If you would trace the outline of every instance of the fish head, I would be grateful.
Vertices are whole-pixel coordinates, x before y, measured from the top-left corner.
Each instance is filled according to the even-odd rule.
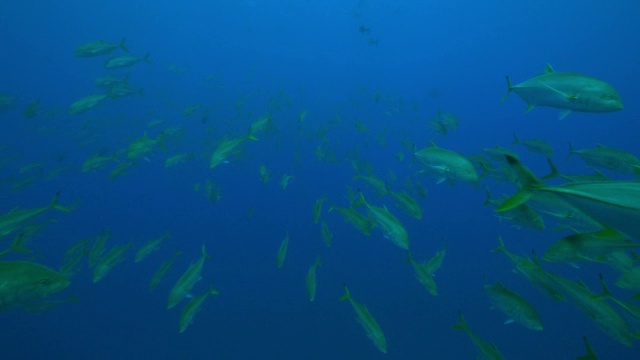
[[[63,290],[69,286],[70,282],[67,278],[60,274],[52,271],[52,272],[38,276],[33,279],[33,286],[38,289],[37,291],[40,295],[45,296],[56,293]]]
[[[578,96],[580,102],[584,102],[588,106],[588,111],[595,112],[613,112],[622,110],[624,106],[620,96],[612,86],[606,83],[594,82],[589,85],[585,86]]]

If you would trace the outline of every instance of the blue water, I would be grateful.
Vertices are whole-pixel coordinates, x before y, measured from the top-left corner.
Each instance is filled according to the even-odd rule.
[[[491,252],[501,234],[510,250],[521,255],[540,253],[567,231],[517,229],[483,205],[485,183],[495,195],[514,193],[515,187],[486,179],[479,186],[436,184],[436,179],[419,174],[409,143],[423,149],[430,142],[465,155],[477,154],[484,147],[509,146],[514,132],[522,139],[543,138],[556,148],[555,162],[566,173],[592,173],[576,156],[566,161],[569,141],[578,149],[602,144],[640,154],[637,122],[640,51],[637,20],[640,4],[632,1],[290,1],[69,1],[9,1],[0,5],[2,57],[0,91],[17,98],[14,108],[0,113],[2,157],[10,160],[0,168],[0,211],[46,205],[58,190],[62,205],[78,204],[72,213],[49,211],[35,221],[46,226],[28,243],[33,255],[12,254],[2,260],[27,259],[59,269],[65,251],[79,239],[96,237],[103,229],[112,229],[106,248],[131,242],[137,247],[168,232],[173,236],[140,264],[133,264],[134,250],[101,281],[94,283],[85,260],[68,289],[54,297],[78,299],[38,313],[11,311],[0,314],[0,359],[475,359],[477,352],[467,335],[452,328],[462,310],[472,330],[494,343],[508,359],[572,359],[585,353],[582,337],[587,335],[600,359],[638,359],[638,352],[609,338],[578,307],[548,299],[516,272],[506,257]],[[538,108],[524,115],[526,105],[514,94],[499,104],[506,89],[505,74],[517,83],[542,72],[547,62],[558,71],[578,72],[610,82],[626,103],[623,112],[599,114],[574,113],[560,122],[556,109]],[[403,251],[384,238],[379,228],[366,238],[328,206],[348,206],[347,187],[362,190],[371,204],[388,207],[408,229],[414,259],[426,260],[444,245],[448,253],[436,277],[440,295],[433,297],[418,283]],[[186,333],[177,333],[181,306],[166,311],[167,292],[192,261],[198,260],[203,243],[211,255],[193,295],[204,293],[213,281],[220,295],[208,298]],[[96,152],[126,158],[121,151],[146,132],[154,138],[168,127],[182,127],[184,136],[166,141],[167,152],[157,148],[118,179],[108,179],[116,161],[94,172],[82,173],[82,163]],[[485,281],[500,281],[527,298],[539,310],[545,329],[537,333],[506,321],[481,292]],[[378,197],[364,182],[355,179],[350,159],[366,160],[394,191],[404,190],[406,178],[427,188],[427,199],[418,198],[425,218],[417,222],[395,206],[391,196]],[[152,64],[140,63],[129,70],[105,70],[102,65],[108,57],[78,58],[73,55],[77,45],[100,39],[118,43],[122,37],[134,57],[149,53]],[[84,96],[101,93],[92,80],[110,74],[125,76],[145,94],[110,101],[81,115],[68,115],[69,105]],[[211,171],[208,158],[222,138],[244,136],[251,122],[270,112],[276,129],[242,145],[241,153]],[[348,303],[339,301],[344,281],[356,300],[366,305],[386,334],[389,354],[381,354],[367,337]],[[546,268],[571,279],[581,279],[599,293],[598,272],[613,283],[616,273],[605,266],[583,264],[579,269],[563,264],[543,264]],[[431,130],[427,122],[440,110],[453,113],[460,119],[460,128],[443,137]],[[322,216],[335,236],[328,248],[311,216],[316,198],[328,197]],[[319,254],[322,259],[315,302],[307,301],[305,274]],[[162,283],[151,293],[147,287],[153,273],[178,250],[182,252]],[[524,163],[540,176],[548,172],[544,158],[515,145]],[[163,163],[170,155],[194,151],[195,159],[167,170]],[[276,252],[287,231],[291,238],[284,267],[276,269]],[[207,179],[220,186],[220,201],[209,201],[203,191]],[[319,145],[335,153],[337,163],[319,162],[314,153]],[[40,98],[41,113],[35,118],[23,117],[24,106]],[[272,179],[263,185],[258,170],[261,164],[269,169]],[[184,107],[201,103],[203,110],[184,118]],[[285,191],[278,184],[284,173],[296,176]],[[50,180],[45,174],[62,166],[69,170]],[[613,288],[614,294],[626,299],[633,293]],[[21,173],[21,167],[36,163],[42,167]],[[356,120],[366,125],[368,132],[356,131]],[[149,129],[148,123],[159,118],[165,122]],[[4,237],[0,245],[5,249],[11,241]],[[24,178],[33,181],[16,189]]]

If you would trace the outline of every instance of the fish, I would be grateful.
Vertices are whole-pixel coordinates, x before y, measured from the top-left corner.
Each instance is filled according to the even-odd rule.
[[[319,222],[322,211],[322,207],[324,202],[328,199],[327,198],[326,196],[321,197],[323,198],[318,198],[315,203],[314,205],[313,212],[313,219],[315,225]]]
[[[277,267],[280,268],[282,267],[285,260],[288,248],[289,239],[289,235],[287,231],[285,239],[282,241],[277,253],[277,258],[276,256],[277,263]]]
[[[189,267],[181,277],[177,281],[171,290],[168,299],[167,309],[171,309],[174,307],[188,295],[195,284],[200,280],[204,262],[209,256],[206,252],[205,246],[203,243],[201,256],[196,263],[191,263]]]
[[[0,216],[0,238],[8,235],[24,227],[41,214],[51,209],[58,210],[64,212],[69,212],[73,209],[71,208],[58,205],[58,201],[60,193],[58,191],[55,195],[52,201],[46,206],[27,209],[21,209],[17,207],[7,213]]]
[[[449,150],[440,148],[431,143],[430,146],[419,151],[414,152],[414,156],[425,166],[427,172],[435,175],[438,179],[438,184],[446,181],[452,184],[458,181],[476,184],[478,181],[478,176],[473,165],[468,159],[461,155]]]
[[[346,284],[343,284],[344,294],[340,297],[339,301],[349,301],[353,309],[356,313],[358,321],[366,331],[367,335],[371,340],[376,348],[383,353],[387,354],[387,343],[383,331],[375,319],[370,313],[366,307],[352,298]]]
[[[108,162],[113,161],[117,161],[116,155],[109,156],[105,156],[100,154],[96,154],[85,160],[82,166],[82,172],[88,172],[97,170],[102,168],[106,166]]]
[[[70,107],[69,114],[74,115],[83,113],[88,111],[98,106],[104,102],[104,100],[108,98],[108,95],[104,94],[98,94],[96,95],[90,95],[82,98],[72,103]]]
[[[114,50],[120,48],[126,52],[130,52],[125,45],[125,37],[118,44],[112,43],[106,41],[100,40],[90,42],[77,46],[75,50],[75,57],[91,57],[110,54]]]
[[[41,299],[52,295],[65,289],[70,285],[70,281],[66,277],[52,269],[37,263],[25,261],[0,261],[0,311],[5,311],[23,306],[27,306],[34,303]]]
[[[171,156],[165,160],[165,168],[167,168],[175,166],[181,163],[183,163],[193,159],[195,157],[193,153],[194,152],[186,152],[177,154]]]
[[[421,220],[423,217],[423,213],[421,208],[417,201],[412,197],[405,192],[398,192],[390,191],[390,193],[396,201],[397,206],[399,207],[412,217],[417,220]]]
[[[321,230],[323,239],[325,243],[328,247],[331,246],[333,235],[329,229],[328,225],[325,221],[321,221]]]
[[[381,229],[385,237],[392,241],[397,246],[405,250],[409,249],[409,237],[406,230],[402,224],[385,206],[381,207],[371,205],[367,203],[362,192],[359,192],[359,200],[354,206],[364,205],[367,209],[369,214],[373,220]]]
[[[318,267],[323,266],[320,260],[320,256],[318,256],[313,265],[309,269],[306,276],[306,285],[309,301],[313,302],[315,298],[316,294],[316,289],[317,285],[316,280],[316,271]]]
[[[111,270],[114,266],[124,261],[123,253],[134,245],[130,243],[125,245],[119,246],[115,246],[102,258],[96,263],[94,270],[92,281],[96,283],[103,279]]]
[[[238,149],[241,144],[245,142],[248,138],[244,137],[242,138],[228,139],[224,139],[218,146],[211,156],[209,164],[209,168],[212,169],[223,163],[227,161],[228,157],[232,154],[239,151]]]
[[[569,300],[584,311],[603,331],[613,339],[624,345],[631,347],[633,340],[633,335],[624,319],[608,304],[604,298],[598,298],[584,283],[571,281],[555,274],[548,274],[560,288]]]
[[[482,358],[489,360],[505,360],[504,356],[500,352],[496,345],[488,342],[483,339],[469,328],[467,324],[461,311],[458,310],[459,319],[459,323],[453,325],[453,329],[463,331],[467,333],[476,347],[482,354]]]
[[[363,234],[366,236],[371,236],[371,231],[374,226],[371,221],[362,215],[352,208],[345,208],[332,206],[328,211],[329,212],[335,210],[342,214],[344,221],[351,224]]]
[[[149,137],[145,131],[143,136],[133,141],[129,146],[127,150],[127,159],[136,159],[146,155],[152,152],[157,145],[164,150],[166,150],[166,147],[163,142],[164,133],[159,134],[157,138],[155,139]]]
[[[505,323],[515,322],[529,329],[539,331],[543,331],[543,326],[537,311],[529,302],[520,295],[509,289],[499,282],[494,284],[486,284],[484,287],[484,293],[490,300],[493,305],[509,317]]]
[[[161,265],[161,266],[153,275],[149,285],[149,291],[153,290],[160,282],[171,267],[176,258],[182,253],[177,251],[171,258]]]
[[[595,113],[601,113],[619,111],[623,109],[623,102],[617,91],[609,84],[601,80],[576,73],[555,72],[551,66],[547,64],[545,72],[516,85],[512,85],[510,77],[506,76],[508,88],[507,92],[500,101],[503,102],[511,92],[514,92],[526,102],[528,112],[537,106],[550,107],[562,109],[560,119],[566,118],[572,111]]]
[[[444,248],[437,251],[433,257],[427,261],[423,262],[418,262],[414,260],[409,251],[408,252],[408,259],[405,261],[410,263],[414,269],[418,281],[428,290],[431,295],[436,296],[439,294],[435,280],[435,272],[440,268],[446,254],[446,249]]]
[[[129,55],[123,55],[115,57],[109,58],[104,64],[105,69],[116,69],[120,68],[131,67],[140,62],[145,62],[151,65],[151,61],[149,59],[149,52],[144,57],[140,58],[141,57],[136,57]]]
[[[144,259],[150,254],[158,249],[161,242],[165,239],[171,237],[170,233],[166,233],[160,237],[156,239],[151,240],[141,247],[136,254],[134,262],[138,263]]]
[[[193,321],[193,318],[200,310],[204,301],[210,295],[217,295],[220,293],[214,289],[212,284],[210,288],[206,293],[193,298],[191,300],[185,307],[181,312],[179,329],[179,333],[183,333]]]
[[[587,337],[588,336],[583,336],[583,338],[587,354],[582,356],[577,357],[576,360],[598,360],[598,358],[589,341]]]
[[[622,181],[592,182],[570,183],[557,186],[546,186],[518,160],[507,155],[507,160],[523,182],[521,189],[496,209],[497,213],[507,211],[529,200],[537,193],[552,193],[604,226],[614,229],[634,238],[640,238],[640,182]]]
[[[600,231],[574,234],[564,237],[550,245],[544,253],[542,259],[548,262],[568,262],[581,261],[604,262],[606,258],[610,253],[615,251],[632,249],[640,247],[640,243],[631,242],[628,237],[612,229],[605,229]]]
[[[517,137],[515,133],[513,133],[514,139],[512,145],[520,144],[524,146],[530,152],[539,154],[548,158],[553,157],[554,153],[553,147],[548,143],[542,140],[538,139],[522,140]]]
[[[606,147],[599,144],[594,148],[575,150],[570,142],[570,150],[569,157],[574,154],[577,154],[588,166],[599,168],[603,168],[629,174],[637,174],[640,167],[640,160],[634,155],[625,151],[613,148]]]

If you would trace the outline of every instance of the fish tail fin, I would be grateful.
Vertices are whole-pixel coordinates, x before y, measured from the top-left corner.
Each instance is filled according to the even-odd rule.
[[[214,285],[215,284],[211,283],[208,293],[212,295],[219,295],[219,291],[215,290]]]
[[[22,232],[15,238],[10,248],[0,252],[0,257],[1,257],[13,251],[22,253],[27,254],[32,252],[32,251],[22,246],[23,241],[24,241],[26,236],[24,232]]]
[[[573,146],[571,142],[569,142],[569,153],[567,157],[567,159],[568,161],[575,152],[576,154],[576,151],[575,151]]]
[[[165,151],[167,150],[167,148],[163,141],[165,134],[163,130],[158,136],[156,142],[159,147]]]
[[[515,145],[521,142],[520,141],[520,140],[515,133],[513,135],[514,139],[512,143],[511,144],[511,145]]]
[[[49,206],[50,207],[60,211],[67,212],[68,212],[72,211],[75,207],[75,205],[69,206],[71,207],[66,207],[59,205],[58,204],[58,203],[60,192],[57,192],[54,197],[52,201]]]
[[[483,204],[485,206],[492,204],[494,199],[492,197],[489,189],[487,185],[485,183],[485,189],[486,199]]]
[[[358,188],[358,196],[356,200],[352,205],[353,208],[358,207],[364,205],[366,206],[367,204],[363,194],[362,193]]]
[[[592,300],[604,299],[608,298],[612,298],[613,296],[605,282],[603,275],[600,272],[599,277],[603,291],[602,294],[592,296]]]
[[[153,64],[152,63],[149,58],[150,54],[151,53],[146,53],[142,60],[147,63],[149,64]]]
[[[510,210],[528,201],[539,187],[543,186],[543,183],[527,168],[517,159],[509,155],[505,155],[506,160],[519,177],[522,183],[520,190],[514,195],[501,204],[496,210],[498,212],[502,212]]]
[[[126,47],[125,42],[126,38],[122,38],[121,42],[119,43],[119,47],[126,52],[129,52],[129,49]]]
[[[459,320],[460,322],[452,326],[452,328],[456,330],[460,330],[468,332],[469,330],[468,326],[461,311],[462,310],[458,310]]]
[[[511,92],[513,88],[511,81],[509,76],[507,74],[506,78],[508,87],[506,94],[501,98],[500,103],[504,102]]]
[[[407,250],[407,259],[403,262],[407,263],[411,263],[413,262],[413,258],[409,250]]]
[[[491,252],[494,253],[502,252],[503,253],[508,254],[508,251],[503,241],[501,236],[499,234],[498,239],[499,244],[498,247],[492,250]]]
[[[344,293],[339,299],[339,301],[351,300],[351,297],[348,289],[346,283],[343,283]]]
[[[541,178],[541,180],[545,180],[558,177],[562,175],[558,170],[554,163],[552,162],[551,158],[547,158],[547,162],[549,166],[550,170],[550,172],[546,175]]]

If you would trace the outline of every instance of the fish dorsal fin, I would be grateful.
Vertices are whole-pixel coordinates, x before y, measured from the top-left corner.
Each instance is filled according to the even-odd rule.
[[[547,74],[547,73],[551,73],[555,72],[553,68],[550,64],[547,63],[545,67],[545,69],[544,73]]]
[[[432,140],[429,140],[429,147],[432,148],[438,148]]]

